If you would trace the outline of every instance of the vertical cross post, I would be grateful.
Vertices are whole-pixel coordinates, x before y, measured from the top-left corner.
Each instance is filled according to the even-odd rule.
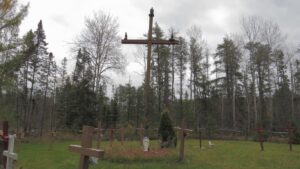
[[[99,149],[101,144],[102,138],[102,131],[105,130],[101,128],[101,123],[99,120],[98,125],[98,126],[95,130],[97,133],[97,141],[96,148]]]
[[[104,152],[103,150],[95,149],[92,148],[92,141],[93,137],[94,127],[88,126],[83,126],[83,130],[81,142],[81,146],[77,145],[70,145],[69,147],[69,151],[77,153],[81,154],[80,155],[79,169],[88,169],[89,167],[89,157],[103,158]]]
[[[149,96],[150,84],[151,64],[151,49],[153,44],[162,44],[160,45],[166,44],[171,45],[178,44],[178,41],[177,41],[172,38],[171,38],[168,40],[153,40],[152,37],[153,20],[154,14],[154,9],[152,8],[151,7],[149,17],[149,21],[148,38],[145,40],[132,39],[132,40],[127,39],[128,37],[126,32],[125,34],[125,38],[121,41],[123,45],[124,44],[146,44],[148,49],[147,50],[147,62],[146,66],[145,83],[144,93],[145,111],[145,119],[146,135],[148,135],[148,117],[150,113],[149,104]]]
[[[143,137],[144,129],[142,125],[141,126],[140,128],[136,128],[137,131],[139,131],[140,143],[142,146],[143,144]]]
[[[184,148],[185,138],[189,132],[193,132],[192,131],[191,129],[184,128],[184,123],[182,119],[182,127],[174,127],[175,131],[176,129],[178,133],[179,131],[179,135],[181,142],[180,140],[179,155],[179,161],[182,161],[184,158]]]
[[[202,128],[198,128],[198,134],[199,142],[200,150],[202,147],[202,130],[201,132]]]
[[[110,140],[110,147],[111,149],[113,144],[114,138],[114,129],[111,128],[109,129],[110,133],[110,138],[109,136]]]
[[[14,153],[14,141],[16,137],[16,135],[9,135],[9,141],[8,150],[5,150],[3,153],[3,155],[7,157],[6,166],[6,168],[4,169],[13,169],[13,161],[16,160],[17,160],[17,155],[18,154]]]
[[[256,129],[258,136],[258,137],[260,143],[261,151],[264,151],[264,144],[263,146],[264,140],[263,134],[264,132],[264,128],[260,127]]]
[[[289,123],[288,127],[286,129],[288,132],[288,138],[289,150],[292,151],[293,137],[293,133],[294,129],[290,123]]]
[[[123,147],[124,141],[124,128],[122,127],[119,129],[121,133],[121,143]]]

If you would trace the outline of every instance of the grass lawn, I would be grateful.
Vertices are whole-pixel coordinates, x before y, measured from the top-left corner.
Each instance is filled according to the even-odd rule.
[[[261,153],[259,145],[257,142],[239,141],[212,141],[216,146],[211,149],[207,148],[199,150],[198,140],[188,140],[186,143],[185,160],[182,162],[178,162],[178,148],[165,151],[156,152],[153,150],[152,154],[144,154],[141,150],[139,142],[125,142],[123,148],[120,142],[114,142],[113,148],[110,149],[108,142],[103,142],[101,146],[104,147],[105,153],[105,158],[99,162],[99,164],[90,166],[90,169],[169,169],[228,169],[300,169],[300,145],[294,145],[292,153],[289,150],[287,144],[265,143],[265,151]],[[17,153],[20,155],[17,163],[18,169],[22,166],[25,169],[74,169],[78,168],[79,159],[79,155],[68,152],[68,144],[79,144],[79,141],[63,141],[59,142],[55,141],[53,145],[53,149],[49,150],[49,143],[30,143],[19,145],[17,145]],[[151,141],[152,149],[158,145],[157,141]],[[207,140],[202,143],[207,145]]]

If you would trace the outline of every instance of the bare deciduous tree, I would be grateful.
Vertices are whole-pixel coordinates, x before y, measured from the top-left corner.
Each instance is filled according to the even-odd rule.
[[[120,42],[121,38],[118,35],[118,30],[119,26],[117,18],[116,18],[109,14],[105,14],[104,12],[100,11],[94,14],[93,17],[85,19],[85,27],[79,36],[75,41],[75,48],[84,48],[89,54],[89,55],[93,69],[93,76],[94,83],[93,90],[98,91],[100,87],[101,82],[103,81],[104,73],[110,70],[122,70],[124,67],[124,58],[121,53],[120,46]]]

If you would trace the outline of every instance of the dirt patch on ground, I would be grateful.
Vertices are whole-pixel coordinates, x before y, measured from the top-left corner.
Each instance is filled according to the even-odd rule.
[[[151,150],[147,152],[145,152],[141,149],[128,149],[126,150],[122,150],[115,152],[107,152],[107,155],[113,157],[120,157],[137,158],[156,158],[165,157],[171,155],[171,153],[172,153],[170,149],[163,149]]]

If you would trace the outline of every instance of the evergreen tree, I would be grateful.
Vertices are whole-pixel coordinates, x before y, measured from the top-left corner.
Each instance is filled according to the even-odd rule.
[[[158,132],[160,137],[161,137],[162,143],[161,147],[169,147],[173,145],[176,146],[176,143],[177,141],[175,133],[173,129],[172,122],[170,118],[167,110],[166,110],[162,113],[161,117],[160,124]]]

